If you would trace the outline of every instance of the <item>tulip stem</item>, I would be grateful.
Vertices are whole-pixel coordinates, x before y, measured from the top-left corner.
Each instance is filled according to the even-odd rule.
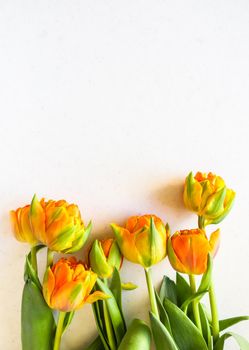
[[[61,337],[63,332],[63,328],[65,316],[66,316],[66,312],[59,312],[58,321],[56,331],[54,343],[53,350],[59,350],[60,348]]]
[[[37,274],[37,257],[36,252],[37,254],[36,246],[32,246],[31,249],[31,262],[32,266],[34,269]]]
[[[151,310],[158,319],[160,319],[156,300],[155,293],[153,285],[151,273],[151,269],[150,268],[146,268],[144,269],[145,271],[146,279],[148,291],[149,293],[150,302],[151,306]]]
[[[197,327],[201,333],[202,335],[202,329],[200,317],[199,310],[198,302],[196,299],[192,301],[193,313],[194,315],[195,323]],[[189,275],[190,286],[193,294],[197,293],[196,292],[196,287],[195,276],[193,275]]]
[[[108,342],[111,350],[116,350],[116,344],[113,329],[111,320],[108,309],[106,301],[104,299],[103,304],[103,308],[105,324],[107,336]],[[103,279],[103,280],[106,286],[108,287],[108,282],[106,278]]]
[[[53,265],[54,252],[48,248],[47,249],[47,267],[49,267]]]
[[[209,296],[210,304],[212,319],[212,327],[213,339],[214,345],[219,338],[219,322],[218,311],[215,294],[213,282],[211,282],[209,289]]]

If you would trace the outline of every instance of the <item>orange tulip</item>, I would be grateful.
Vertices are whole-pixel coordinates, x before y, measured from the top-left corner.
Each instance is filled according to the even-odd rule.
[[[185,273],[190,275],[195,274],[193,275],[203,274],[207,268],[208,254],[215,255],[218,249],[219,243],[219,238],[220,232],[217,230],[211,234],[210,240],[208,240],[206,235],[204,231],[199,229],[193,229],[191,230],[185,230],[177,231],[173,236],[169,238],[168,243],[168,254],[169,260],[173,268],[178,272]]]
[[[168,233],[162,221],[156,215],[144,215],[142,216],[134,216],[129,218],[124,228],[114,224],[111,225],[117,238],[117,242],[124,257],[128,260],[135,263],[140,264],[144,267],[148,267],[161,261],[166,255],[166,244],[168,236]]]
[[[83,246],[87,239],[91,229],[91,223],[85,228],[77,205],[73,204],[69,204],[64,200],[55,201],[51,200],[45,202],[44,198],[39,201],[36,196],[34,196],[30,208],[30,220],[33,233],[40,242],[48,246],[51,250],[66,253],[71,253],[79,250]]]
[[[12,230],[17,240],[21,242],[25,242],[31,244],[29,245],[33,245],[37,243],[37,240],[32,231],[29,214],[30,212],[30,204],[16,210],[12,210],[10,213],[10,218],[11,222]]]
[[[43,288],[43,294],[46,301],[50,308],[65,312],[72,311],[81,308],[86,303],[93,303],[98,300],[106,299],[108,296],[98,290],[91,294],[90,293],[94,286],[97,279],[97,274],[96,274],[90,270],[86,269],[82,263],[77,261],[73,256],[68,259],[63,258],[51,267],[48,267],[44,277]]]

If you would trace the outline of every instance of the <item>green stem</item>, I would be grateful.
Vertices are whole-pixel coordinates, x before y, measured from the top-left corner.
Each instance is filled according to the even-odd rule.
[[[160,319],[159,316],[155,294],[155,293],[152,280],[151,274],[151,270],[152,269],[148,268],[143,269],[145,270],[146,279],[148,291],[149,293],[150,302],[151,306],[151,310],[158,319]]]
[[[212,319],[212,328],[214,345],[216,342],[219,338],[219,323],[218,310],[217,306],[216,299],[213,282],[211,282],[211,284],[209,288],[209,296],[210,304]]]
[[[48,248],[47,249],[47,267],[52,266],[53,264],[54,252]]]
[[[53,350],[59,350],[60,348],[61,337],[63,332],[63,327],[64,321],[66,314],[66,312],[59,312],[58,321],[56,331],[54,343]]]
[[[108,342],[111,350],[116,350],[116,343],[111,320],[108,309],[106,301],[104,299],[103,304],[103,306],[104,318],[107,335]],[[103,279],[103,280],[106,286],[108,287],[108,282],[106,278]]]
[[[195,322],[195,323],[197,327],[201,333],[202,335],[202,329],[200,317],[199,311],[199,307],[198,302],[197,300],[193,300],[192,303],[193,311]],[[196,292],[196,284],[194,275],[189,275],[189,279],[192,292],[194,295]]]
[[[212,281],[209,288],[209,296],[210,306],[212,318],[212,326],[213,340],[214,345],[219,338],[219,323],[218,310],[217,305],[216,298],[215,294],[213,281]],[[198,216],[198,224],[199,228],[205,230],[205,221],[202,216]]]
[[[36,246],[32,246],[31,249],[31,262],[32,266],[36,272],[37,274],[37,259],[36,252],[37,254]]]

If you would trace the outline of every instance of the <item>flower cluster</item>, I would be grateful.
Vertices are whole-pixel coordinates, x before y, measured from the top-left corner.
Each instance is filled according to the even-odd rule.
[[[91,231],[91,222],[85,227],[77,205],[68,203],[64,200],[40,200],[34,195],[31,204],[10,212],[13,233],[18,241],[29,243],[31,251],[26,258],[25,271],[25,282],[22,305],[22,340],[23,350],[58,350],[60,346],[61,336],[72,320],[74,312],[87,303],[91,303],[99,335],[87,349],[124,350],[149,350],[151,345],[151,330],[157,350],[165,349],[182,350],[223,350],[225,340],[233,333],[220,334],[227,326],[248,318],[248,316],[241,316],[222,323],[218,318],[218,312],[212,278],[212,262],[218,250],[220,241],[220,229],[216,229],[210,234],[205,230],[208,225],[220,223],[230,211],[235,197],[235,192],[227,187],[223,179],[211,173],[205,174],[198,171],[194,176],[192,172],[185,179],[183,198],[186,207],[198,216],[198,226],[191,229],[181,229],[170,235],[169,224],[162,221],[158,216],[151,214],[129,217],[125,225],[111,224],[115,238],[107,238],[94,241],[88,251],[86,262],[78,261],[73,256],[60,258],[56,263],[54,259],[54,252],[66,254],[77,252],[84,246]],[[133,320],[127,330],[121,302],[122,290],[131,290],[137,287],[132,283],[123,283],[119,274],[124,258],[133,263],[141,265],[145,272],[151,309],[150,315],[151,329],[142,321],[137,319]],[[167,257],[172,267],[176,272],[176,282],[164,275],[160,291],[154,289],[152,279],[152,267]],[[47,247],[47,265],[42,284],[39,279],[36,255],[43,247]],[[209,294],[211,318],[200,302],[205,293]],[[202,276],[198,289],[195,278],[196,274]],[[249,345],[248,341],[243,338],[243,344]],[[188,275],[188,282],[181,274]],[[242,338],[234,338],[241,344]],[[32,329],[28,326],[32,320]],[[55,318],[55,309],[58,314]]]

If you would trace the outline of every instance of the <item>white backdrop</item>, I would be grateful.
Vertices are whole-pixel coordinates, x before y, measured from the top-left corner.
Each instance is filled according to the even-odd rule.
[[[24,257],[28,247],[15,241],[10,233],[8,210],[30,202],[33,194],[56,199],[63,198],[78,204],[86,223],[92,218],[94,226],[91,238],[111,234],[109,223],[113,221],[122,224],[127,217],[135,214],[154,213],[170,223],[172,230],[197,226],[195,217],[184,208],[182,202],[182,186],[184,178],[190,170],[212,171],[224,177],[228,185],[237,191],[237,199],[231,214],[219,225],[222,230],[222,243],[216,260],[214,275],[221,318],[242,314],[249,314],[248,250],[249,246],[248,217],[249,201],[248,160],[249,115],[249,4],[248,0],[184,1],[146,1],[40,0],[34,1],[0,0],[0,117],[1,165],[0,240],[1,278],[0,349],[20,350],[20,306]],[[148,304],[142,268],[125,263],[122,273],[124,281],[130,280],[139,284],[139,290],[125,295],[125,313],[128,320],[135,316],[147,319]],[[78,312],[63,341],[62,350],[82,350],[96,332],[91,308],[87,306]],[[164,273],[174,276],[167,260],[153,268],[156,286]],[[246,336],[249,332],[249,326],[246,322],[233,329]],[[232,340],[226,349],[237,349]]]

